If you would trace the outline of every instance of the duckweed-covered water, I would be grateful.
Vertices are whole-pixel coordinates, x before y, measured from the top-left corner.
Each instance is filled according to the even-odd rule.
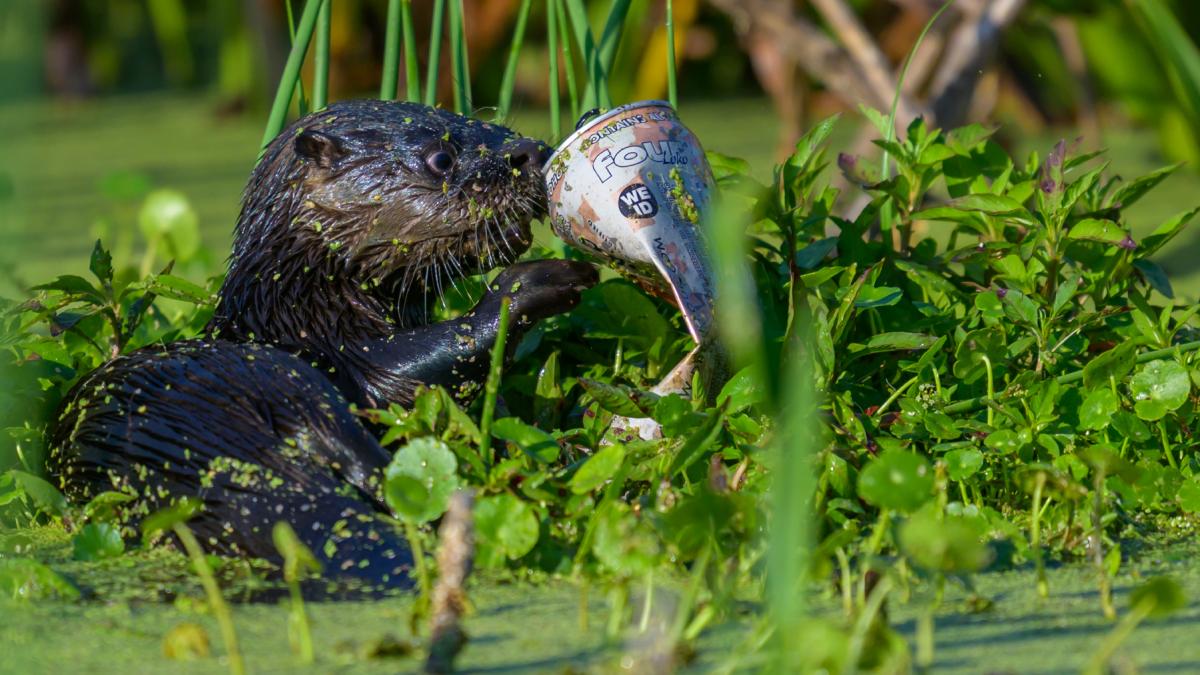
[[[168,550],[136,551],[108,561],[73,562],[68,536],[56,529],[0,533],[1,556],[38,559],[85,591],[82,599],[0,600],[0,673],[120,672],[125,673],[216,673],[228,671],[218,627],[183,559]],[[986,612],[969,609],[965,590],[952,586],[936,619],[936,673],[1077,673],[1113,625],[1102,618],[1090,567],[1066,566],[1050,570],[1051,599],[1037,598],[1031,570],[986,573],[975,577],[977,591],[994,602]],[[580,626],[584,590],[573,581],[506,582],[494,578],[479,580],[471,591],[472,612],[465,623],[471,639],[457,664],[463,673],[617,672],[635,642],[605,639],[603,629],[608,613],[604,594],[594,587],[588,594],[588,628]],[[236,602],[231,607],[248,672],[380,673],[413,672],[421,666],[420,640],[410,632],[411,599],[399,597],[376,600],[308,602],[317,662],[302,668],[289,646],[286,606],[280,601]],[[1187,589],[1190,605],[1170,618],[1144,623],[1121,650],[1119,659],[1145,673],[1200,673],[1200,567],[1194,565],[1196,546],[1163,547],[1125,566],[1116,583],[1118,606],[1123,608],[1130,589],[1149,576],[1168,573]],[[685,670],[704,671],[736,664],[739,644],[747,639],[755,605],[747,605],[743,619],[710,629],[700,641],[697,655]],[[212,655],[188,662],[164,657],[164,638],[173,628],[194,623],[209,640]],[[905,602],[898,592],[888,609],[892,625],[912,643],[918,612],[927,598],[918,592]],[[229,597],[244,596],[252,590],[238,570],[224,570]],[[834,604],[826,603],[821,611],[835,614]]]

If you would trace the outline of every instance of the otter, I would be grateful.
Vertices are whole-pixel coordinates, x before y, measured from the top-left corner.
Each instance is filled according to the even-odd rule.
[[[391,457],[350,409],[410,403],[419,385],[442,385],[466,403],[484,381],[505,297],[511,302],[510,346],[537,321],[570,310],[598,277],[592,265],[565,260],[515,261],[531,244],[530,222],[547,210],[540,169],[547,158],[547,146],[502,127],[417,104],[368,100],[340,102],[298,120],[270,143],[252,174],[243,197],[228,270],[213,315],[201,338],[144,348],[114,359],[80,380],[67,395],[48,436],[49,468],[69,497],[81,503],[108,489],[137,494],[124,513],[127,535],[148,514],[189,496],[204,506],[189,524],[209,552],[279,560],[271,535],[275,522],[286,521],[323,563],[328,576],[362,580],[375,587],[406,587],[413,560],[407,543],[383,520],[382,473]],[[430,308],[445,287],[466,276],[504,266],[473,309],[462,317],[438,323],[429,322]]]

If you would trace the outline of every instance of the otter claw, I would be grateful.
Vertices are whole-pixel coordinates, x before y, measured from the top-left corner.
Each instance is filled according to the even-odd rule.
[[[582,292],[595,285],[600,278],[594,266],[584,262],[564,260],[540,260],[516,264],[506,269],[497,276],[491,287],[491,295],[498,299],[506,296],[511,298],[511,314],[524,323],[531,323],[548,317],[566,312],[578,305]]]

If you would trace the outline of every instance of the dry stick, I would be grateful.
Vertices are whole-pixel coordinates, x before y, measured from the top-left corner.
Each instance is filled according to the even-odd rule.
[[[1084,137],[1092,147],[1099,148],[1101,144],[1100,127],[1095,101],[1095,97],[1086,58],[1076,22],[1070,16],[1058,16],[1051,19],[1050,24],[1065,62],[1071,74],[1077,100],[1080,101],[1078,119]]]
[[[872,89],[888,95],[898,91],[896,79],[891,75],[891,65],[871,36],[843,0],[812,0],[812,3],[837,35],[846,51]],[[908,121],[914,118],[917,112],[913,105],[901,94],[897,108],[897,117],[906,126]]]
[[[852,103],[862,102],[881,109],[890,104],[891,90],[883,91],[869,87],[845,50],[814,25],[794,12],[790,2],[775,0],[710,0],[711,4],[730,16],[738,30],[744,34],[752,28],[774,39],[780,50],[789,56],[814,79],[820,81],[844,100]]]
[[[929,105],[938,126],[945,128],[957,126],[965,119],[974,90],[986,66],[994,54],[1004,29],[1015,20],[1027,0],[994,0],[983,8],[973,21],[967,20],[952,34],[941,62],[941,67],[933,78]]]
[[[432,606],[430,647],[424,669],[428,673],[448,673],[453,671],[453,661],[467,641],[467,637],[460,624],[466,604],[465,586],[473,564],[474,547],[472,511],[473,497],[470,491],[460,490],[454,494],[439,530],[440,545],[437,557],[439,578],[433,593]]]

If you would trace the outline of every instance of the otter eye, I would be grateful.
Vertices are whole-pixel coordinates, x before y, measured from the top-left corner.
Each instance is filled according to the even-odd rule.
[[[426,165],[431,172],[438,176],[442,176],[449,172],[454,164],[454,156],[449,152],[445,150],[435,150],[427,155],[425,161]]]

